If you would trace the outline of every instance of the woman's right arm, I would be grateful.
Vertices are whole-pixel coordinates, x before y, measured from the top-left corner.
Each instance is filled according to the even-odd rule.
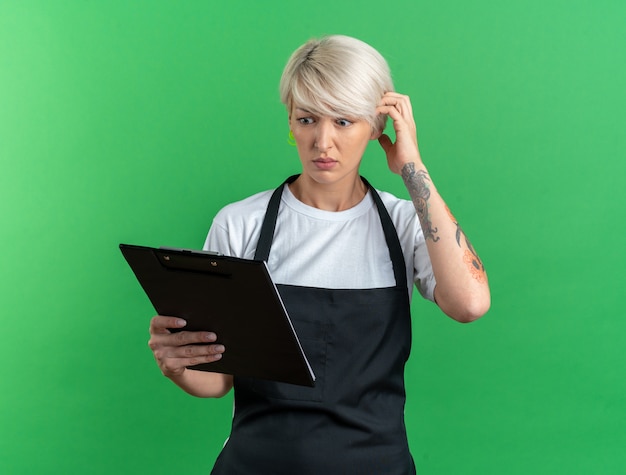
[[[228,393],[233,385],[233,376],[226,374],[192,370],[186,367],[194,365],[218,361],[225,350],[223,345],[214,343],[217,339],[216,334],[211,332],[191,332],[187,331],[171,332],[171,328],[184,328],[186,322],[178,317],[156,316],[151,319],[149,345],[162,373],[189,394],[199,397],[214,398],[221,397]]]

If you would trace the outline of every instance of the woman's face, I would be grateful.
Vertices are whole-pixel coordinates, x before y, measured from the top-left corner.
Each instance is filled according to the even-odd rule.
[[[334,117],[317,115],[294,104],[289,119],[289,124],[294,137],[304,172],[319,183],[334,183],[352,174],[358,175],[358,167],[369,140],[376,138],[380,134],[375,134],[367,121],[348,117]]]

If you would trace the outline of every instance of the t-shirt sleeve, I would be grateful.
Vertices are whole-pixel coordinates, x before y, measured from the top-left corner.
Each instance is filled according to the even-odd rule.
[[[258,193],[240,201],[229,204],[220,210],[214,218],[203,246],[203,250],[215,252],[228,256],[253,259],[261,226],[271,191]]]
[[[210,228],[202,250],[216,252],[224,255],[231,256],[233,255],[233,251],[231,248],[227,228],[222,224],[214,220]]]
[[[422,296],[423,298],[434,301],[434,290],[436,282],[425,239],[420,227],[415,237],[414,255],[414,280],[416,287]]]
[[[407,280],[412,277],[412,281],[423,298],[434,301],[434,290],[436,282],[424,235],[419,222],[413,203],[408,200],[398,198],[388,192],[379,192],[393,221],[404,252],[407,268]],[[411,276],[411,266],[413,271]]]

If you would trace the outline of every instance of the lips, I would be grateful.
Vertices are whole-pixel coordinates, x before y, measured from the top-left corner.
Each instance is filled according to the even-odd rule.
[[[338,162],[332,158],[318,158],[314,160],[313,161],[313,162],[316,166],[317,167],[321,169],[329,169],[335,166]]]

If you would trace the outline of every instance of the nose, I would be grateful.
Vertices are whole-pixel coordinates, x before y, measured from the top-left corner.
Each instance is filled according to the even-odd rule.
[[[316,130],[315,143],[315,147],[322,153],[327,152],[333,145],[333,138],[334,130],[332,122],[329,120],[320,120],[317,125]]]

